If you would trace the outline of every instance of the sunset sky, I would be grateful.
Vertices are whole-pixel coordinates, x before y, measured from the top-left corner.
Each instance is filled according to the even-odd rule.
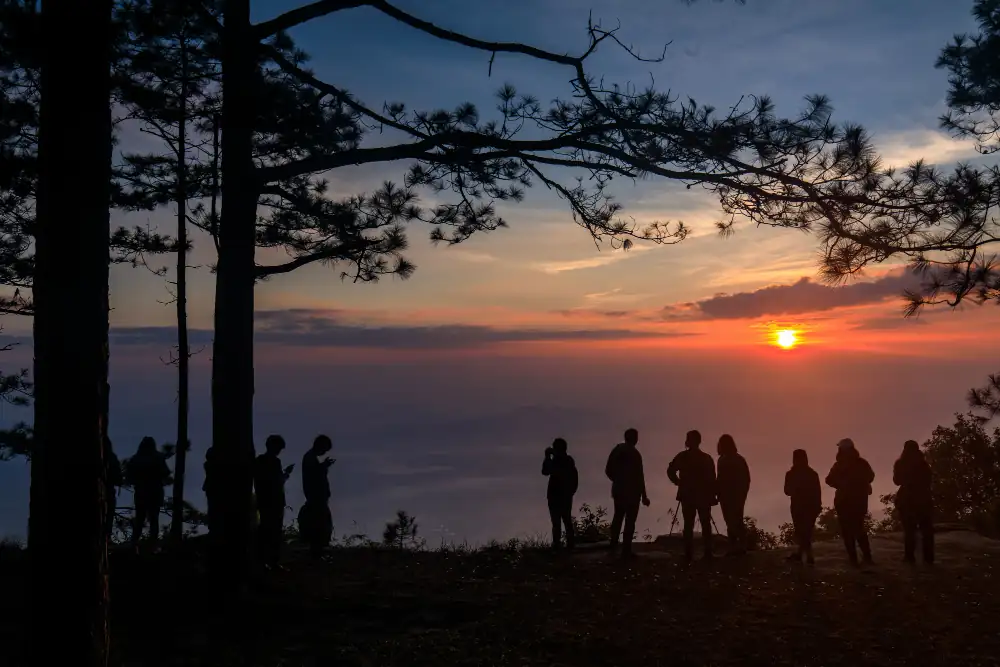
[[[807,448],[818,471],[825,475],[840,437],[852,437],[877,470],[877,492],[890,490],[889,467],[906,439],[925,440],[933,428],[964,408],[964,393],[997,369],[995,347],[980,333],[1000,321],[995,307],[927,311],[917,320],[902,319],[900,293],[913,281],[896,266],[875,267],[858,281],[836,288],[817,282],[817,239],[794,231],[745,227],[728,240],[714,233],[719,207],[710,195],[654,179],[615,186],[615,194],[636,221],[684,221],[695,233],[677,246],[637,245],[628,253],[597,247],[556,196],[537,185],[520,205],[499,206],[510,227],[450,248],[430,245],[427,228],[412,226],[408,256],[419,267],[411,280],[359,285],[339,281],[337,269],[311,266],[257,287],[257,445],[271,432],[283,432],[290,444],[286,462],[296,462],[318,432],[332,435],[338,462],[331,474],[338,534],[355,521],[374,535],[397,508],[416,513],[428,539],[483,539],[545,530],[544,482],[539,473],[543,448],[556,436],[566,437],[582,471],[579,502],[608,503],[603,461],[626,427],[638,427],[654,505],[640,515],[640,528],[658,532],[675,493],[662,473],[690,428],[702,429],[709,451],[723,432],[731,433],[755,471],[748,511],[772,528],[785,519],[786,500],[773,490],[795,447]],[[590,68],[609,82],[648,84],[725,109],[749,94],[770,94],[782,115],[795,115],[807,93],[831,96],[837,120],[861,123],[870,130],[887,164],[904,165],[919,156],[942,166],[977,158],[972,146],[939,132],[936,118],[945,110],[946,73],[932,68],[938,52],[954,33],[972,30],[971,1],[912,0],[905,6],[861,0],[748,0],[746,4],[710,2],[524,0],[520,1],[400,0],[399,6],[436,23],[486,39],[522,41],[562,53],[583,50],[588,8],[607,25],[621,20],[621,38],[651,56],[670,40],[665,63],[641,64],[608,46]],[[371,107],[398,100],[425,110],[473,100],[485,116],[493,110],[492,92],[506,82],[545,101],[567,94],[570,71],[521,57],[499,55],[488,78],[489,55],[436,41],[365,8],[314,21],[293,31],[319,77],[346,87]],[[161,363],[173,343],[173,312],[163,279],[142,270],[116,266],[112,274],[112,438],[120,456],[131,455],[143,434],[173,442],[174,371]],[[212,245],[199,238],[189,307],[195,345],[207,348],[195,359],[191,493],[200,504],[201,462],[209,435],[208,376],[213,302]],[[27,504],[26,465],[0,464],[0,534],[23,535]],[[387,179],[400,183],[406,164],[340,170],[329,177],[335,196],[369,191]],[[7,369],[30,360],[30,322],[6,318],[3,333],[23,343],[1,358]],[[113,222],[174,229],[171,209],[148,215],[113,214]],[[775,330],[797,329],[801,343],[786,351],[772,345]],[[295,4],[254,1],[255,19],[269,18]],[[122,138],[124,148],[141,145],[134,131]],[[297,474],[289,490],[293,507],[300,497]],[[4,423],[27,416],[7,407]]]

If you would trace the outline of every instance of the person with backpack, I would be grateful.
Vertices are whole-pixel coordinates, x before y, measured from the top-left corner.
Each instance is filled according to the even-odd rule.
[[[872,492],[872,484],[875,476],[870,464],[861,456],[850,438],[846,438],[839,441],[836,461],[826,479],[826,484],[836,490],[834,504],[842,536],[851,565],[858,565],[857,548],[861,550],[864,563],[872,564],[873,560],[865,522],[868,511],[868,498]]]
[[[919,530],[924,562],[930,564],[934,562],[934,532],[933,521],[932,472],[916,441],[910,440],[905,443],[901,456],[894,464],[893,473],[893,482],[900,487],[896,495],[895,505],[904,529],[904,562],[914,563],[917,535]]]
[[[647,507],[651,504],[647,495],[641,453],[637,450],[638,430],[629,427],[624,434],[624,442],[615,446],[610,454],[606,464],[605,474],[612,481],[612,493],[614,513],[611,525],[610,546],[612,550],[617,548],[624,521],[622,557],[629,558],[633,556],[632,547],[640,502]]]
[[[809,466],[807,452],[802,449],[795,449],[792,455],[792,468],[786,472],[784,483],[784,494],[790,498],[790,509],[798,550],[787,558],[792,561],[801,562],[804,555],[808,565],[815,563],[812,548],[812,541],[816,521],[822,510],[822,493],[818,473]]]
[[[553,550],[559,550],[562,542],[562,529],[565,525],[567,549],[574,549],[575,539],[572,512],[573,499],[578,487],[578,472],[573,458],[567,453],[568,445],[564,438],[556,438],[546,450],[541,474],[548,477],[547,494],[548,507],[552,526]]]
[[[702,439],[699,431],[693,430],[686,433],[685,450],[676,455],[669,465],[667,475],[670,481],[678,486],[677,499],[680,503],[683,520],[683,532],[685,552],[685,561],[690,562],[693,558],[695,516],[699,518],[702,529],[705,559],[713,558],[712,543],[712,525],[711,508],[718,503],[715,463],[710,454],[699,449]]]

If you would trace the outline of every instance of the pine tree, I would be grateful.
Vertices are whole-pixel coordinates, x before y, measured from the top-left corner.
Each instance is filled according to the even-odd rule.
[[[175,289],[173,298],[176,309],[178,342],[176,355],[170,360],[178,369],[177,426],[177,446],[174,470],[171,536],[175,542],[183,536],[185,471],[190,442],[188,431],[190,350],[187,323],[187,256],[189,249],[188,223],[200,200],[213,194],[213,146],[205,131],[215,124],[219,60],[211,52],[217,34],[191,8],[189,0],[136,0],[124,4],[120,15],[129,37],[125,54],[117,69],[119,99],[128,111],[127,118],[138,122],[142,130],[160,140],[166,152],[146,155],[125,154],[117,175],[122,188],[121,202],[131,208],[150,210],[170,201],[175,206],[177,219]]]
[[[32,454],[29,547],[31,558],[32,635],[29,653],[33,665],[66,663],[104,667],[108,660],[107,538],[104,526],[105,515],[103,444],[108,363],[109,203],[111,199],[112,121],[111,113],[112,7],[111,1],[77,3],[45,3],[41,8],[38,148],[37,213],[33,275],[35,379],[34,397],[35,435]],[[52,628],[59,628],[59,641],[52,641]],[[72,332],[73,342],[67,345],[67,332]]]
[[[962,163],[949,173],[921,162],[912,165],[896,177],[900,187],[878,205],[845,216],[822,230],[825,252],[823,271],[834,282],[861,273],[868,265],[898,258],[905,259],[922,278],[920,288],[907,292],[906,315],[916,315],[924,305],[940,304],[955,307],[965,300],[1000,303],[1000,280],[994,248],[1000,240],[1000,229],[995,213],[1000,187],[1000,173],[995,165],[976,167]],[[1000,66],[1000,0],[976,0],[972,12],[980,26],[978,35],[958,35],[941,53],[936,66],[949,71],[948,110],[940,119],[941,127],[958,137],[975,139],[982,155],[990,155],[1000,148],[1000,88],[995,84]]]

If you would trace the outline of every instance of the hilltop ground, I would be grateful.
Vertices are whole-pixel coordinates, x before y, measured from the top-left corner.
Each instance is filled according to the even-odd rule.
[[[819,544],[815,568],[785,563],[786,550],[754,553],[747,557],[681,566],[674,544],[638,546],[642,557],[626,565],[597,549],[562,558],[532,551],[460,553],[340,549],[324,564],[307,563],[293,550],[287,572],[270,575],[248,598],[222,609],[203,600],[205,585],[194,573],[182,581],[156,574],[163,561],[122,561],[113,580],[115,658],[124,665],[579,665],[871,665],[936,664],[995,665],[1000,654],[1000,594],[995,572],[1000,559],[1000,544],[958,530],[939,535],[939,561],[934,567],[900,564],[900,536],[891,534],[874,539],[876,565],[858,570],[846,566],[839,543]],[[5,594],[0,629],[7,647],[23,632],[9,596]],[[139,604],[136,598],[144,592],[136,577],[141,570],[151,577],[155,604]]]

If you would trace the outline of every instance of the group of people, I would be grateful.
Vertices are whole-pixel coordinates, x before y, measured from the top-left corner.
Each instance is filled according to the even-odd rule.
[[[701,449],[702,437],[697,430],[687,432],[684,450],[675,456],[667,468],[667,478],[679,488],[676,496],[683,521],[684,556],[687,561],[693,560],[695,521],[701,524],[705,558],[712,558],[712,507],[719,505],[726,526],[731,555],[744,554],[748,547],[744,510],[751,483],[750,469],[731,435],[722,435],[717,444],[718,461]],[[852,564],[859,564],[858,549],[865,564],[873,561],[865,522],[875,474],[871,466],[860,454],[851,439],[846,438],[837,443],[837,458],[824,482],[835,490],[834,507],[847,554]],[[917,442],[909,440],[894,465],[893,480],[899,488],[895,502],[904,530],[904,560],[914,563],[918,532],[921,540],[924,562],[934,562],[932,474]],[[610,528],[610,548],[615,551],[622,540],[621,556],[632,557],[632,545],[640,505],[649,506],[641,453],[638,449],[638,431],[632,427],[624,432],[624,441],[612,449],[604,471],[610,481],[614,512]],[[822,492],[819,475],[809,465],[807,453],[799,448],[792,454],[792,466],[784,478],[784,492],[789,498],[797,549],[788,559],[814,564],[812,545],[816,522],[822,512]],[[546,451],[541,473],[549,478],[547,494],[554,549],[561,548],[564,527],[567,549],[574,547],[575,537],[571,512],[578,485],[578,471],[564,438],[557,438]]]
[[[257,550],[265,569],[281,569],[280,558],[281,547],[284,542],[285,484],[294,469],[294,463],[283,469],[280,455],[287,445],[281,435],[270,435],[265,442],[265,452],[256,458],[254,469],[254,484],[259,521]],[[305,501],[297,516],[300,539],[309,545],[310,553],[315,559],[321,557],[325,548],[331,541],[333,530],[332,516],[329,506],[331,494],[328,471],[337,460],[327,456],[332,449],[332,441],[327,435],[318,435],[302,460],[302,487]]]
[[[111,535],[117,510],[117,491],[124,485],[132,486],[134,506],[130,540],[134,547],[138,545],[147,526],[149,540],[155,544],[160,532],[159,521],[165,498],[164,488],[170,481],[171,474],[164,455],[151,436],[142,439],[136,452],[123,466],[115,454],[110,439],[104,439],[108,506],[106,531]],[[285,485],[294,468],[294,464],[283,467],[280,456],[286,445],[281,435],[270,435],[265,442],[265,452],[255,458],[253,476],[257,520],[257,551],[266,569],[279,568],[281,546],[284,541]],[[299,537],[309,545],[312,556],[320,557],[332,538],[333,526],[329,503],[331,491],[327,472],[336,460],[326,456],[332,449],[331,439],[325,435],[318,435],[302,460],[302,485],[305,501],[298,514]],[[213,447],[208,449],[205,460],[205,483],[202,487],[211,508],[216,492],[215,486],[225,471],[219,469]]]

